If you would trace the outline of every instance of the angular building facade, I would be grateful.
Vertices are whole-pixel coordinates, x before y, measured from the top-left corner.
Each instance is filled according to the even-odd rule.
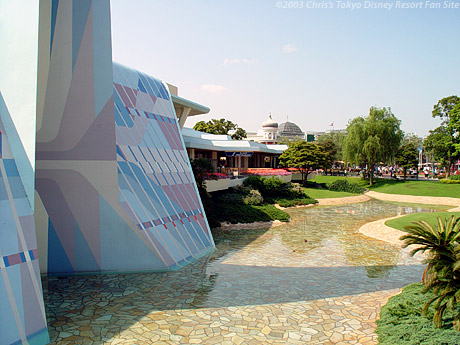
[[[35,216],[42,257],[42,271],[51,274],[64,274],[86,272],[113,272],[178,269],[213,250],[214,244],[203,210],[192,173],[169,92],[164,83],[143,73],[112,62],[109,0],[90,1],[50,0],[41,2],[40,10],[37,115],[36,180]]]
[[[32,208],[26,194],[13,151],[17,152],[23,149],[5,103],[0,92],[0,344],[24,344],[37,345],[49,343],[49,339],[47,330],[38,259],[37,245]],[[28,161],[23,151],[23,159]]]

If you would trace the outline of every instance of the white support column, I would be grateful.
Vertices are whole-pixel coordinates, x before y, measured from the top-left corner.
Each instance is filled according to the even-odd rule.
[[[179,118],[179,124],[181,129],[184,127],[186,120],[188,117],[190,113],[191,109],[190,107],[182,107],[180,113],[181,114],[177,114]]]

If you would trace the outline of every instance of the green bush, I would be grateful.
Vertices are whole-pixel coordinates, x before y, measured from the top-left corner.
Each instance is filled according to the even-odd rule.
[[[306,205],[318,203],[319,202],[315,199],[311,198],[306,197],[308,198],[290,199],[273,199],[273,202],[278,204],[279,206],[284,207],[290,207],[302,205]]]
[[[380,314],[380,318],[377,322],[377,332],[380,345],[392,345],[396,344],[401,345],[449,345],[460,344],[460,333],[453,329],[452,316],[452,312],[446,312],[444,317],[443,328],[434,328],[432,324],[432,320],[434,312],[432,308],[429,309],[426,317],[422,316],[423,305],[435,295],[429,292],[425,294],[422,293],[423,285],[419,283],[407,285],[401,293],[395,296],[391,297],[386,305],[382,307]]]
[[[449,178],[450,180],[459,181],[460,181],[460,175],[450,175]]]
[[[351,193],[362,194],[365,190],[365,188],[361,186],[356,183],[351,183],[347,180],[343,179],[339,180],[336,180],[330,184],[328,185],[328,189],[334,191],[341,191]]]
[[[238,186],[232,187],[228,190],[245,196],[246,196],[250,194],[252,190],[257,190],[257,188],[254,188],[250,186],[240,185]]]
[[[251,190],[248,195],[243,196],[243,198],[242,200],[244,204],[249,205],[258,205],[262,204],[263,200],[264,200],[261,194],[258,190]]]
[[[460,184],[460,180],[456,179],[452,179],[448,178],[450,179],[440,179],[440,183],[447,184]],[[456,175],[455,177],[457,177]]]
[[[240,200],[239,202],[228,202],[222,200],[232,200],[232,198],[243,198],[242,196],[236,193],[227,193],[233,196],[229,197],[224,194],[215,198],[211,198],[203,200],[203,203],[209,224],[211,228],[219,227],[221,222],[228,222],[233,224],[240,223],[250,223],[260,221],[266,222],[273,220],[279,220],[285,222],[289,221],[290,216],[285,212],[276,208],[275,206],[267,204],[259,205],[254,205],[246,204]]]
[[[279,220],[283,222],[288,222],[290,218],[289,214],[279,209],[272,205],[268,204],[263,204],[265,205],[257,206],[251,206],[254,208],[265,214],[271,219],[268,220]]]
[[[282,182],[279,178],[275,177],[250,176],[245,179],[244,184],[245,187],[249,187],[253,189],[259,190],[263,197],[279,197],[298,198],[305,197],[304,193],[300,186],[293,184],[289,182]]]
[[[243,182],[243,186],[246,187],[248,187],[252,189],[255,189],[261,191],[263,186],[262,176],[253,175],[249,175]]]
[[[243,201],[243,195],[242,195],[238,193],[226,193],[219,196],[218,199],[219,202],[232,204],[233,203],[237,204],[238,203],[242,203]]]
[[[264,199],[259,191],[246,186],[236,186],[238,187],[233,187],[228,190],[228,192],[225,192],[218,197],[220,202],[229,203],[243,203],[249,205],[259,205],[263,203]]]

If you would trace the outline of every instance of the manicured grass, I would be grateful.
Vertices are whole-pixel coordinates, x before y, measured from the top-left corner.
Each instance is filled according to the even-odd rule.
[[[460,198],[460,185],[456,184],[442,184],[437,181],[398,181],[379,179],[375,185],[369,188],[369,189],[377,192],[393,194],[411,195],[420,196],[449,197]]]
[[[316,199],[329,198],[347,197],[352,196],[356,196],[357,194],[350,193],[337,191],[331,191],[327,189],[313,188],[304,188],[306,194],[312,198]]]
[[[442,329],[434,328],[432,324],[433,308],[430,308],[426,317],[422,317],[422,308],[427,301],[435,295],[429,292],[425,294],[421,292],[423,287],[421,283],[407,285],[401,293],[395,296],[391,297],[386,305],[382,307],[380,314],[380,318],[377,322],[377,330],[379,345],[451,345],[460,344],[460,332],[453,330],[452,318],[452,314],[449,310],[444,313],[443,324]]]
[[[356,183],[360,185],[361,186],[367,186],[369,182],[367,181],[369,180],[363,180],[362,178],[358,177],[354,177],[334,176],[329,176],[315,175],[317,176],[313,179],[312,179],[308,181],[313,181],[319,183],[325,183],[329,184],[337,180],[341,180],[345,179],[349,181],[351,183]]]
[[[346,179],[350,182],[356,183],[369,189],[370,190],[382,193],[406,195],[423,196],[446,197],[460,198],[460,184],[442,184],[437,181],[405,181],[386,179],[375,179],[375,183],[372,187],[368,185],[369,181],[361,179],[360,177],[326,176],[322,176],[318,175],[313,179],[308,181],[314,181],[318,183],[325,183],[329,184],[336,180]]]
[[[435,210],[441,212],[445,212],[455,207],[456,206],[446,205],[436,205],[430,204],[410,203],[405,202],[389,201],[385,201],[385,203],[389,203],[400,206],[405,207],[406,207],[410,206],[411,208],[426,209]]]
[[[400,230],[403,230],[404,226],[411,225],[415,221],[425,221],[434,227],[437,223],[437,217],[442,219],[451,217],[453,215],[460,218],[460,212],[432,212],[430,213],[420,213],[410,214],[403,217],[398,218],[386,221],[385,224],[390,227]]]

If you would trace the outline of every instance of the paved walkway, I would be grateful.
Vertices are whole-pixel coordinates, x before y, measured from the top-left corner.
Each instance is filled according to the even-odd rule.
[[[370,197],[385,201],[393,201],[405,203],[415,203],[422,204],[441,205],[454,206],[456,207],[448,211],[455,212],[460,212],[460,198],[442,197],[419,196],[405,195],[391,194],[381,193],[373,191],[369,191],[364,194]]]
[[[347,204],[358,203],[368,201],[370,200],[370,197],[366,195],[358,195],[349,197],[333,198],[326,198],[318,199],[319,203],[318,204],[319,206],[323,206],[342,205]]]
[[[381,306],[404,285],[418,280],[424,268],[418,259],[410,258],[395,244],[375,240],[359,233],[358,228],[371,219],[378,219],[398,212],[396,205],[387,205],[371,201],[359,204],[348,204],[357,200],[366,201],[370,196],[359,196],[341,200],[347,204],[342,206],[289,210],[294,220],[289,224],[262,230],[249,230],[228,232],[237,238],[220,239],[217,250],[212,255],[186,267],[177,272],[54,278],[45,278],[43,285],[52,344],[255,344],[376,344],[375,323]]]

